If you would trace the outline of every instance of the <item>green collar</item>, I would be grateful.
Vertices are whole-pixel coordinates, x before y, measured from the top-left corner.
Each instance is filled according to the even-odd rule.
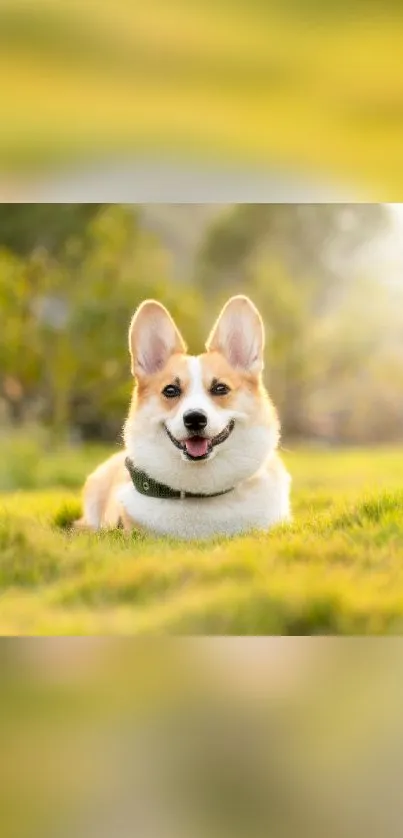
[[[130,458],[126,456],[125,465],[128,470],[132,480],[133,485],[138,492],[149,497],[163,499],[167,499],[206,498],[211,498],[223,495],[233,490],[233,488],[228,489],[223,491],[210,494],[202,494],[178,491],[171,488],[152,479],[143,471],[136,469]]]

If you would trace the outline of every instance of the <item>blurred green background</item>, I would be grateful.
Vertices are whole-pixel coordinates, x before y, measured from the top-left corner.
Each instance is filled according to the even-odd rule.
[[[403,425],[403,364],[401,212],[383,205],[202,205],[4,204],[0,206],[0,429],[9,437],[10,430],[49,440],[76,443],[83,441],[117,443],[127,410],[132,388],[126,335],[132,312],[145,297],[156,297],[170,309],[189,343],[190,352],[201,352],[212,323],[225,300],[236,292],[249,293],[262,312],[267,331],[265,379],[283,422],[283,441],[310,439],[327,445],[401,442]]]
[[[85,4],[70,0],[3,0],[0,7],[0,69],[2,80],[0,150],[0,187],[4,199],[27,196],[34,168],[58,178],[62,165],[76,163],[88,168],[100,161],[99,179],[102,183],[102,166],[113,160],[141,160],[144,155],[172,166],[174,161],[233,163],[238,168],[252,166],[294,178],[299,172],[327,184],[375,199],[399,200],[403,181],[401,150],[403,138],[402,105],[403,95],[401,66],[403,19],[400,3],[319,3],[315,0],[278,2],[211,0],[152,0],[145,4],[122,0],[101,0]],[[57,200],[64,200],[61,187]]]

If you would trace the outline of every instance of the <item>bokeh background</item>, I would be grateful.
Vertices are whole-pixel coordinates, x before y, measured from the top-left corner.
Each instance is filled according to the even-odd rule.
[[[401,717],[402,641],[347,641],[296,638],[141,642],[71,639],[2,641],[0,648],[2,675],[0,822],[6,838],[163,838],[321,838],[386,838],[400,838],[401,828],[402,721]]]
[[[400,200],[403,182],[401,151],[403,141],[401,64],[403,25],[402,5],[392,0],[383,3],[305,0],[249,0],[150,0],[146,4],[125,0],[96,0],[87,4],[71,0],[2,0],[0,7],[1,78],[0,191],[3,200],[151,200],[157,195],[160,200],[214,200],[307,200],[363,197],[369,200]]]
[[[398,443],[403,437],[403,250],[402,245],[403,213],[400,206],[329,204],[208,205],[6,204],[0,205],[0,425],[5,453],[0,470],[4,489],[15,478],[6,475],[15,450],[21,444],[25,475],[42,445],[118,444],[132,389],[126,334],[133,311],[145,297],[159,298],[171,311],[194,353],[201,352],[211,325],[226,298],[238,292],[249,294],[262,312],[267,331],[265,380],[282,419],[284,445],[304,440],[325,446]]]

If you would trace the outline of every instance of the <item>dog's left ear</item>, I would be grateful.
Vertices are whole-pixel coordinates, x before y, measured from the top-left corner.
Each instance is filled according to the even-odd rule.
[[[219,351],[232,366],[253,373],[259,374],[263,369],[263,357],[265,337],[262,319],[257,309],[247,296],[235,296],[228,301],[223,308],[208,338],[206,345],[207,351]]]

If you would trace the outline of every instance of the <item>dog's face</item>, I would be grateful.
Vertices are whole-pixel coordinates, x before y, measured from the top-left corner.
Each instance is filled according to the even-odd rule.
[[[155,479],[179,490],[211,493],[228,488],[255,473],[277,444],[279,432],[277,416],[261,382],[263,365],[264,331],[259,313],[247,297],[234,297],[224,307],[206,343],[207,352],[197,357],[187,355],[184,342],[167,310],[156,301],[145,301],[133,317],[129,334],[129,345],[132,358],[132,370],[137,383],[130,414],[125,427],[126,447],[135,464]]]

